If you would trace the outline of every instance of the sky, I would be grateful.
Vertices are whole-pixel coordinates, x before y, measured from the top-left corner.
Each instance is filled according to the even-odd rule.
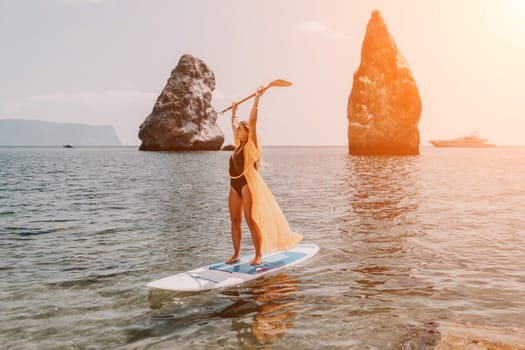
[[[139,145],[138,128],[151,111],[171,72],[183,54],[190,54],[203,60],[215,73],[216,83],[212,104],[218,111],[250,94],[259,86],[279,78],[294,82],[291,87],[270,89],[262,98],[259,109],[258,132],[262,145],[347,145],[347,104],[354,73],[359,68],[362,43],[372,11],[379,9],[398,48],[407,61],[419,90],[423,108],[419,126],[422,146],[430,140],[462,136],[475,131],[497,145],[525,145],[525,15],[525,0],[264,0],[0,0],[0,119],[37,119],[51,121],[113,126],[124,145]],[[221,116],[218,121],[228,144],[232,139],[228,116]],[[239,108],[240,119],[248,117],[250,104],[246,103]]]

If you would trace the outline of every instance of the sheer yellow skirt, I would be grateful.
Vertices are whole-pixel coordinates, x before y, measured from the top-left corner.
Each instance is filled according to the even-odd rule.
[[[262,237],[262,252],[265,253],[276,251],[287,250],[293,247],[304,238],[298,233],[291,231],[288,223],[282,211],[270,190],[258,172],[253,166],[259,159],[260,150],[251,140],[247,142],[245,150],[245,165],[244,174],[246,178],[248,186],[252,196],[252,216],[261,231]]]

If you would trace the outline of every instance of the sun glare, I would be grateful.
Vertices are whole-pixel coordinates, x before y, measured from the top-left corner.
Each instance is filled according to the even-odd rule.
[[[500,6],[504,6],[503,16],[504,15],[503,21],[505,22],[504,25],[508,26],[511,30],[516,32],[521,33],[525,32],[525,1],[521,0],[509,0],[506,2],[502,2]]]
[[[493,1],[479,2],[484,5],[481,6],[490,36],[494,36],[497,40],[516,48],[525,48],[525,42],[523,38],[525,35],[525,0],[503,0],[499,1]]]

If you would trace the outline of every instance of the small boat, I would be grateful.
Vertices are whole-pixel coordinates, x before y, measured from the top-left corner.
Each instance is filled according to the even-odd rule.
[[[64,143],[63,148],[74,148],[73,145],[69,144],[65,144]]]
[[[487,139],[480,138],[477,132],[475,132],[469,135],[447,140],[436,140],[428,141],[435,147],[447,147],[470,148],[484,148],[495,147],[495,144],[486,144]]]

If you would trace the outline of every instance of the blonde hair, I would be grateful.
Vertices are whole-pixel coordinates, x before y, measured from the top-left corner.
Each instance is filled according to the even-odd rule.
[[[248,122],[243,120],[244,121],[240,121],[238,125],[240,126],[242,125],[247,132],[248,132],[249,134],[250,130]]]

